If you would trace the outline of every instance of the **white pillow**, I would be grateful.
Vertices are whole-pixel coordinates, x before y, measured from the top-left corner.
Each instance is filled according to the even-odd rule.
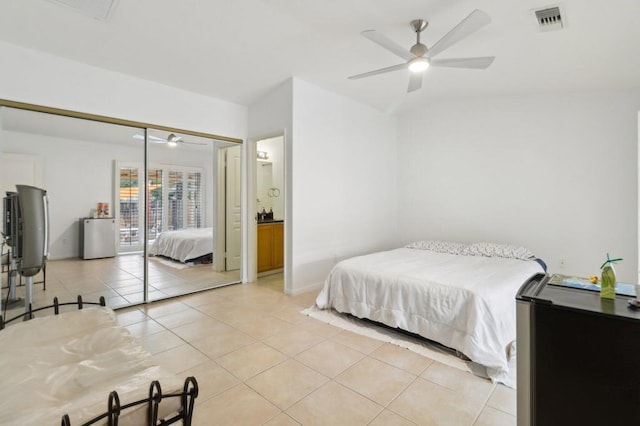
[[[417,249],[428,250],[440,253],[445,253],[458,255],[462,254],[463,251],[468,244],[454,242],[442,241],[424,240],[426,241],[419,241],[408,244],[404,247],[408,248]]]
[[[528,260],[536,256],[531,251],[524,247],[505,244],[483,242],[479,242],[468,245],[461,254],[469,256],[477,256],[498,257],[519,259],[524,260]]]

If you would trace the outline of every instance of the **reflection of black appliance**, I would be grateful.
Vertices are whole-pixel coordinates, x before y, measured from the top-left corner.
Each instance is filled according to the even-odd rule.
[[[16,289],[17,263],[17,244],[19,208],[18,195],[16,192],[6,192],[6,196],[3,199],[3,207],[4,211],[3,224],[4,243],[8,246],[8,250],[5,255],[3,246],[3,263],[3,273],[6,266],[7,274],[7,295],[5,301],[0,296],[0,314],[4,314],[2,307],[3,301],[8,305],[12,305],[21,301],[17,296]]]
[[[537,275],[522,286],[517,295],[517,426],[616,425],[638,424],[640,401],[640,311],[631,310],[627,303],[633,297],[617,295],[615,300],[601,299],[599,292],[551,284],[547,275]]]
[[[6,239],[6,243],[11,249],[15,250],[16,239],[17,233],[18,201],[16,192],[6,192],[6,197],[3,198],[4,219],[3,222],[3,233]]]

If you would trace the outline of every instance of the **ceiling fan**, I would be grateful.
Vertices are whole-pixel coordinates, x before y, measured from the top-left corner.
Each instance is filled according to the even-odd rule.
[[[151,135],[148,136],[149,142],[153,143],[166,144],[170,147],[175,147],[179,144],[198,145],[206,145],[206,143],[192,142],[183,140],[181,136],[177,136],[173,133],[171,133],[165,138],[167,139]],[[137,134],[132,137],[136,139],[144,140],[144,136]]]
[[[451,30],[430,48],[420,42],[420,34],[428,25],[427,21],[420,19],[411,21],[410,26],[416,32],[417,41],[409,51],[375,30],[367,30],[360,33],[366,38],[370,40],[405,60],[407,62],[388,67],[348,77],[350,79],[357,79],[405,69],[411,71],[407,92],[411,92],[421,88],[424,71],[430,66],[450,67],[476,69],[485,69],[493,63],[495,56],[483,57],[440,59],[434,59],[438,54],[491,22],[491,18],[484,12],[476,9]]]

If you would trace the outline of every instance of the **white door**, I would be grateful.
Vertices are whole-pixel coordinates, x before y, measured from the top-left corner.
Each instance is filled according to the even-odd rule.
[[[241,145],[226,148],[226,174],[225,179],[226,229],[226,270],[228,271],[240,269],[241,260]]]
[[[16,192],[16,184],[28,185],[42,188],[42,158],[37,156],[8,153],[2,153],[0,156],[0,180],[1,184],[0,191],[2,197],[4,197],[7,191]]]

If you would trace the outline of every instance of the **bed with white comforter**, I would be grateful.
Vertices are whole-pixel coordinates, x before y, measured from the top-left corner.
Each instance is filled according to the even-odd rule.
[[[371,320],[414,333],[459,351],[473,361],[486,367],[487,373],[492,380],[502,382],[508,379],[508,361],[516,336],[515,318],[516,314],[515,295],[522,284],[536,274],[545,272],[537,261],[500,257],[489,257],[478,255],[460,255],[406,247],[343,260],[330,273],[315,303],[321,309],[332,308],[340,312]]]
[[[210,227],[206,228],[190,228],[172,231],[167,231],[163,232],[155,239],[150,248],[150,254],[156,256],[163,256],[185,263],[194,259],[213,253],[214,244],[213,237],[213,228]]]

